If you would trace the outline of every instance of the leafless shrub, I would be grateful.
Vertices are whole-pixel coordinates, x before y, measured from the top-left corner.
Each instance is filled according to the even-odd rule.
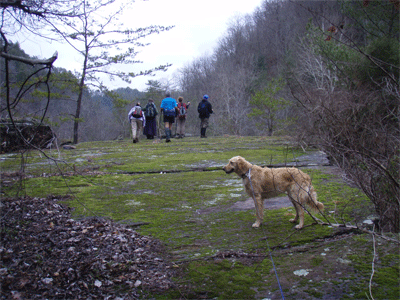
[[[399,183],[400,149],[399,107],[400,99],[395,93],[384,93],[380,91],[371,91],[364,87],[351,91],[342,91],[328,92],[321,90],[303,90],[293,88],[293,95],[304,109],[305,117],[309,122],[302,122],[302,134],[298,137],[309,143],[315,143],[327,153],[332,161],[341,167],[354,182],[371,200],[379,217],[379,226],[382,231],[399,232],[399,218],[400,188]]]

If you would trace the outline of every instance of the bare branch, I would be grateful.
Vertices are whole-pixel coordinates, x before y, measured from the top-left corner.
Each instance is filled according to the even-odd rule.
[[[55,52],[51,58],[46,59],[42,60],[38,59],[32,59],[21,57],[15,56],[1,51],[0,56],[9,60],[17,61],[22,62],[28,64],[32,66],[39,65],[39,64],[46,65],[48,66],[53,64],[54,62],[58,57],[58,52]]]

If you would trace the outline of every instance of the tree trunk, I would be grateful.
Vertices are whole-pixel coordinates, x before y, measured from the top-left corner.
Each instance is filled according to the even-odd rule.
[[[77,144],[78,142],[78,137],[79,121],[81,106],[83,93],[84,85],[84,76],[82,76],[81,81],[79,87],[79,93],[77,101],[77,105],[76,112],[74,120],[73,142],[73,144]]]
[[[79,128],[79,122],[81,107],[82,99],[84,90],[86,73],[87,69],[88,54],[88,50],[86,46],[86,55],[85,55],[83,67],[82,74],[79,86],[79,93],[78,95],[76,113],[74,119],[73,143],[73,144],[77,144],[78,142]]]

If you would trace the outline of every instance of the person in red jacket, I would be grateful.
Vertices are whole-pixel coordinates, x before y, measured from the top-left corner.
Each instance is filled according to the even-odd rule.
[[[183,138],[185,135],[185,125],[186,121],[187,111],[190,105],[190,102],[187,103],[187,104],[183,102],[183,97],[179,97],[178,100],[178,109],[177,128],[177,138]]]

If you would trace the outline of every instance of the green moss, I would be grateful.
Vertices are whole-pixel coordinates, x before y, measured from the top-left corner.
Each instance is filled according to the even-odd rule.
[[[86,169],[93,169],[110,172],[153,172],[171,170],[189,170],[195,168],[201,168],[213,166],[222,166],[233,156],[240,155],[252,159],[253,163],[265,165],[272,163],[284,163],[304,153],[296,149],[282,147],[280,138],[269,138],[257,137],[235,138],[228,137],[224,138],[209,138],[205,143],[196,138],[187,138],[180,140],[174,140],[169,144],[156,140],[143,140],[138,144],[132,144],[130,140],[82,143],[77,145],[73,150],[58,149],[54,150],[45,150],[47,156],[54,158],[51,162],[41,152],[35,151],[28,152],[24,157],[29,162],[25,170],[34,174],[61,172],[80,172]],[[7,171],[19,165],[21,161],[20,155],[13,154],[5,156],[0,162],[0,166],[3,171]]]
[[[311,265],[313,266],[317,266],[321,265],[322,261],[323,263],[323,258],[321,257],[313,257],[311,261]]]
[[[191,294],[187,295],[187,299],[193,299],[202,295],[208,299],[216,298],[221,299],[254,299],[257,290],[266,289],[263,285],[262,275],[263,267],[261,264],[251,265],[243,265],[241,262],[228,260],[217,260],[219,261],[203,262],[196,262],[190,263],[187,267],[188,277],[191,278],[191,284],[196,287]]]
[[[328,226],[312,225],[314,221],[309,215],[305,217],[305,228],[297,231],[289,220],[296,214],[293,207],[270,210],[265,209],[265,221],[259,230],[251,227],[255,219],[255,209],[233,210],[234,205],[249,198],[243,190],[241,179],[233,174],[227,175],[221,169],[232,156],[241,155],[253,163],[261,165],[280,164],[294,160],[304,153],[298,149],[288,148],[284,138],[244,137],[226,137],[202,139],[194,138],[175,140],[168,144],[144,140],[134,145],[129,141],[98,142],[78,144],[76,150],[47,151],[61,162],[48,161],[40,153],[33,151],[29,154],[25,168],[27,173],[34,176],[24,181],[24,191],[27,195],[42,197],[49,195],[70,196],[66,202],[74,208],[74,217],[103,216],[128,225],[141,222],[150,224],[136,228],[140,233],[151,236],[162,241],[173,261],[180,265],[182,276],[175,279],[177,283],[191,287],[183,292],[185,298],[250,299],[272,298],[271,293],[279,293],[268,251],[269,244],[285,293],[303,298],[321,298],[321,291],[340,289],[351,294],[353,298],[364,298],[371,270],[372,252],[372,241],[368,235],[361,235],[341,241],[333,239],[322,243],[325,237],[329,237],[338,230]],[[373,212],[367,198],[358,190],[344,184],[338,177],[319,169],[303,169],[311,176],[320,201],[325,205],[324,216],[313,214],[325,222],[337,223],[343,220],[352,224],[361,224],[364,218]],[[389,299],[398,292],[398,274],[399,256],[394,254],[392,244],[381,241],[373,289],[375,298]],[[0,161],[3,173],[19,171],[21,159],[18,155],[9,155]],[[214,260],[220,253],[249,253],[249,258],[241,259],[234,256],[230,259]],[[310,269],[310,275],[320,279],[310,281],[310,277],[297,277],[293,272],[300,269]],[[173,290],[165,295],[154,295],[158,299],[170,299],[182,297],[181,292]],[[3,192],[8,196],[14,195],[19,186],[8,188],[3,187]],[[352,262],[347,265],[340,265],[338,258]],[[43,176],[44,173],[58,176]],[[344,281],[351,277],[351,282]]]
[[[373,243],[371,236],[367,235],[364,235],[354,238],[358,252],[348,256],[348,258],[352,260],[355,268],[361,276],[365,278],[365,282],[359,285],[354,285],[352,289],[356,296],[368,294],[369,296],[369,282],[372,272],[372,262],[374,261],[374,273],[372,279],[372,293],[375,299],[398,299],[400,292],[399,281],[400,283],[400,254],[392,246],[388,247],[378,247],[374,258]],[[381,244],[384,241],[377,241]],[[397,252],[392,253],[393,250]]]

